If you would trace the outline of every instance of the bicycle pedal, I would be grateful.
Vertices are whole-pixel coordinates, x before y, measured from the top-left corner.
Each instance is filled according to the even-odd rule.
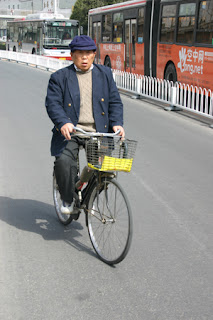
[[[80,215],[80,211],[77,212],[79,213],[72,213],[72,217],[74,220],[78,220],[78,219]]]

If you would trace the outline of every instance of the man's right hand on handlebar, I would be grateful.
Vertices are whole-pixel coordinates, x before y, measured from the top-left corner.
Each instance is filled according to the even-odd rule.
[[[120,131],[118,135],[122,137],[123,139],[125,136],[125,132],[123,127],[121,126],[113,126],[113,131],[116,132],[119,130]]]
[[[61,127],[61,133],[66,139],[67,140],[71,140],[71,138],[70,134],[75,131],[74,129],[74,125],[71,123],[67,123]]]

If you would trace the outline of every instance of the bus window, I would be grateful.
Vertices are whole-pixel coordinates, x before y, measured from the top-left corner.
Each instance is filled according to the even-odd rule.
[[[89,34],[94,40],[92,31],[93,29],[92,30],[93,27],[92,22],[92,18],[90,15],[89,20]]]
[[[14,27],[10,27],[9,30],[9,38],[12,42],[15,41],[14,38]]]
[[[23,42],[27,42],[27,25],[25,24],[23,28]]]
[[[10,33],[10,28],[7,27],[7,40],[8,42],[11,38]]]
[[[95,61],[96,63],[100,63],[100,51],[101,35],[101,22],[94,22],[92,26],[93,28],[92,35],[93,39],[95,42],[97,48],[96,52]]]
[[[37,42],[37,36],[38,26],[36,22],[33,26],[32,31],[32,40],[35,42]]]
[[[18,29],[19,30],[18,33],[18,42],[24,41],[23,40],[23,30],[20,26]]]
[[[183,4],[180,4],[179,13],[178,23],[177,42],[182,43],[188,44],[192,44],[193,40],[193,35],[195,23],[195,17],[196,7],[196,3],[187,3]]]
[[[112,40],[112,18],[111,14],[105,14],[107,15],[103,15],[103,24],[102,37],[102,41],[105,42],[111,42]]]
[[[123,40],[123,13],[116,13],[114,14],[113,15],[113,42],[117,42],[121,43]]]
[[[18,41],[18,29],[16,26],[14,29],[14,40],[17,41]]]
[[[135,68],[135,62],[136,52],[135,48],[136,42],[136,19],[131,19],[131,26],[132,30],[130,31],[132,31],[131,35],[132,43],[132,67]]]
[[[213,2],[211,1],[201,1],[200,4],[199,8],[198,23],[196,37],[196,42],[199,43],[203,43],[213,45]]]
[[[140,8],[138,12],[138,35],[137,42],[139,43],[143,43],[144,41],[144,8]]]
[[[176,16],[176,5],[164,5],[162,9],[161,27],[160,30],[160,41],[162,42],[166,42],[173,43],[174,41],[175,30]]]
[[[32,43],[33,31],[31,23],[27,23],[26,25],[27,29],[27,31],[25,35],[26,42],[28,43]]]
[[[136,58],[135,49],[136,30],[136,19],[127,19],[129,20],[125,20],[125,51],[126,57],[125,55],[126,65],[126,71],[131,72],[133,67],[134,69],[135,67],[135,56]]]
[[[126,51],[125,49],[126,57],[126,68],[129,68],[130,66],[130,20],[126,20],[125,23],[125,37]]]

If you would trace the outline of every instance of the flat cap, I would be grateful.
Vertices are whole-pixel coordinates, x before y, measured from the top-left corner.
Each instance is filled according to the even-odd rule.
[[[71,52],[72,52],[76,50],[89,50],[96,51],[97,48],[94,41],[88,36],[84,35],[79,35],[81,36],[75,36],[69,45]]]

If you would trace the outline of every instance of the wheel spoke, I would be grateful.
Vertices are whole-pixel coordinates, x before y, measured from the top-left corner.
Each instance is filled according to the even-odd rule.
[[[132,229],[131,220],[131,212],[129,203],[123,190],[117,181],[105,179],[102,183],[104,183],[104,187],[99,194],[94,189],[91,195],[89,203],[89,208],[93,208],[88,212],[88,228],[91,241],[95,250],[100,258],[107,263],[114,264],[122,261],[128,252],[131,240],[131,227]]]

